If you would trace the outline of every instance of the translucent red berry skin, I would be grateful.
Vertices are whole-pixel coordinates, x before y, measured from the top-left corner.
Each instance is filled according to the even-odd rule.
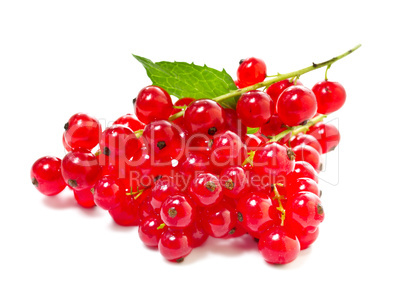
[[[289,126],[295,126],[299,125],[305,121],[310,119],[316,114],[317,110],[317,102],[316,98],[314,94],[311,90],[306,87],[302,86],[291,86],[284,90],[278,99],[277,108],[277,112],[279,117],[283,123]]]
[[[125,200],[124,196],[126,196],[125,192],[125,188],[122,181],[112,176],[102,176],[97,182],[94,187],[94,200],[96,205],[103,209],[108,210],[116,207],[121,204]]]
[[[138,229],[139,236],[141,240],[146,246],[151,247],[157,247],[158,245],[159,240],[163,232],[167,229],[166,227],[157,229],[162,223],[161,219],[159,217],[153,216],[149,216],[141,221],[141,222]]]
[[[223,197],[223,192],[222,187],[218,178],[214,175],[210,173],[201,173],[194,179],[191,185],[189,190],[189,194],[198,206],[206,207],[215,204],[220,201]]]
[[[92,188],[87,188],[89,189],[79,190],[73,190],[75,199],[79,205],[85,208],[92,208],[96,206],[96,205],[94,202],[94,197],[92,192]]]
[[[261,133],[257,133],[255,134],[247,134],[244,138],[244,142],[247,148],[247,152],[254,151],[256,150],[265,143],[266,143],[268,139],[260,134]]]
[[[61,159],[56,157],[46,156],[36,160],[31,169],[31,181],[38,191],[47,196],[51,196],[59,194],[66,187],[66,183],[62,177],[61,168]]]
[[[269,143],[257,150],[254,156],[253,163],[255,172],[260,175],[265,175],[270,177],[273,179],[276,177],[285,176],[291,172],[294,168],[295,163],[293,154],[291,149],[283,145],[275,143]]]
[[[207,99],[201,99],[193,102],[186,110],[184,114],[185,128],[192,134],[196,133],[207,134],[211,136],[223,131],[226,125],[226,119],[224,109],[218,104],[215,101]]]
[[[302,192],[293,197],[292,199],[287,202],[286,217],[288,225],[291,228],[295,226],[291,223],[294,222],[299,225],[304,229],[311,231],[314,231],[315,229],[324,219],[325,214],[322,206],[320,198],[314,194],[309,192]]]
[[[321,167],[321,157],[319,153],[315,149],[310,146],[306,145],[299,145],[292,148],[295,154],[297,162],[298,161],[305,161],[311,164],[316,171],[320,173]]]
[[[167,229],[161,236],[158,244],[158,248],[160,252],[164,258],[170,261],[176,261],[180,262],[183,258],[190,254],[192,250],[192,248],[189,243],[189,237],[181,230],[175,230]]]
[[[160,215],[162,220],[168,227],[175,228],[183,228],[188,226],[194,221],[195,217],[195,206],[192,202],[190,198],[183,194],[178,194],[169,196],[163,203],[161,207]]]
[[[138,119],[145,124],[148,124],[153,121],[160,120],[167,120],[171,113],[173,109],[173,104],[170,95],[162,88],[155,86],[147,86],[140,91],[135,101],[134,105],[135,113]]]
[[[319,154],[322,154],[322,148],[320,144],[316,138],[308,134],[305,134],[301,133],[296,136],[291,138],[290,142],[290,146],[293,147],[295,147],[299,145],[306,145],[310,146],[316,150]]]
[[[139,208],[140,200],[134,198],[134,194],[129,196],[125,195],[122,199],[118,201],[118,205],[114,207],[109,209],[108,211],[115,223],[121,226],[134,226],[139,225],[140,221],[140,210]]]
[[[266,65],[264,61],[255,57],[251,57],[244,60],[242,60],[237,70],[238,86],[241,88],[249,86],[259,82],[261,82],[265,79],[266,75]]]
[[[244,169],[240,166],[232,166],[223,170],[220,175],[220,179],[222,186],[224,195],[231,198],[238,198],[240,197],[249,191],[249,187],[248,178],[246,173]]]
[[[296,196],[298,193],[303,192],[310,192],[318,196],[320,196],[320,190],[317,183],[312,179],[310,178],[299,178],[291,182],[287,187],[287,193],[291,196]]]
[[[236,110],[228,108],[224,109],[227,125],[227,129],[233,132],[243,139],[244,135],[245,137],[247,133],[247,126],[244,125],[238,116]]]
[[[230,131],[226,131],[214,138],[212,147],[211,148],[211,162],[213,166],[218,168],[222,168],[226,166],[241,165],[246,158],[246,148],[243,143],[240,137],[236,134]]]
[[[67,152],[70,152],[72,149],[67,143],[65,139],[65,135],[63,132],[62,139],[63,146]]]
[[[288,182],[295,181],[299,178],[308,178],[313,179],[317,184],[318,182],[318,177],[317,173],[313,167],[312,165],[307,162],[303,161],[297,161],[296,160],[294,169],[287,177]]]
[[[300,243],[300,249],[303,250],[307,248],[318,238],[319,232],[319,228],[317,227],[315,231],[313,231],[303,230],[301,233],[297,234],[297,237]]]
[[[180,188],[176,185],[175,180],[173,177],[166,176],[157,180],[152,190],[150,203],[154,210],[158,213],[160,212],[161,206],[162,204],[169,196],[174,195],[180,192]]]
[[[266,92],[272,99],[274,103],[275,109],[275,113],[276,111],[276,107],[278,99],[280,95],[283,91],[289,87],[295,85],[293,81],[292,83],[291,81],[286,79],[275,83],[271,85],[267,88]],[[299,79],[296,81],[296,85],[302,85],[302,84]]]
[[[131,129],[126,126],[122,125],[112,125],[104,130],[101,136],[100,144],[100,148],[103,154],[113,157],[119,157],[128,159],[136,153],[140,148],[141,144]]]
[[[101,169],[98,162],[97,158],[92,153],[84,151],[72,151],[67,154],[62,160],[61,171],[64,181],[72,188],[76,190],[81,190],[93,187],[98,179]]]
[[[324,80],[314,85],[312,89],[316,97],[318,107],[317,112],[323,114],[328,114],[336,111],[340,109],[344,104],[346,100],[346,92],[344,88],[340,83]]]
[[[266,123],[262,126],[260,131],[262,135],[267,137],[274,136],[278,134],[287,129],[287,126],[282,122],[277,114],[273,114],[267,123]],[[278,142],[283,143],[288,143],[290,136],[291,136],[289,132],[281,141]]]
[[[208,235],[205,231],[202,225],[200,218],[196,218],[196,222],[195,220],[189,227],[185,228],[184,229],[185,234],[188,236],[189,240],[189,244],[191,248],[195,248],[201,246],[208,239]]]
[[[294,261],[297,257],[300,251],[300,244],[296,236],[287,230],[282,226],[273,226],[261,235],[258,245],[259,250],[263,257],[265,261],[271,264],[286,264]]]
[[[173,124],[167,121],[159,120],[160,121],[155,121],[145,126],[143,133],[143,137],[148,150],[151,154],[151,160],[155,160],[166,161],[173,159],[180,159],[182,155],[184,148],[184,141],[182,141],[182,137],[180,136],[179,129]]]
[[[272,203],[271,199],[266,194],[262,193],[249,193],[240,198],[238,202],[236,207],[238,219],[241,225],[254,237],[259,238],[260,236],[266,229],[275,224],[280,224],[279,213],[276,208]]]
[[[127,114],[118,118],[113,124],[114,125],[123,125],[131,129],[133,132],[144,128],[145,125],[141,122],[132,114]]]
[[[203,214],[203,227],[206,232],[211,236],[216,238],[220,238],[228,235],[231,230],[236,226],[236,215],[233,210],[229,210],[228,208],[221,204],[216,204],[206,209]]]
[[[264,92],[255,90],[252,90],[241,95],[237,103],[236,108],[237,115],[245,126],[256,128],[256,127],[260,127],[267,122],[270,118],[272,114],[273,102],[270,96]]]
[[[180,181],[180,186],[182,190],[187,189],[190,185],[192,180],[199,174],[213,171],[210,163],[210,159],[205,155],[201,153],[190,153],[184,161],[180,164],[179,171],[183,178],[183,181]]]
[[[78,113],[73,115],[65,125],[64,139],[67,145],[73,149],[85,149],[90,150],[94,148],[99,142],[101,131],[101,125],[97,119],[89,115],[82,113]]]
[[[334,125],[326,123],[319,122],[313,126],[309,129],[308,133],[316,138],[320,144],[322,148],[322,153],[324,154],[335,149],[338,145],[340,141],[340,134],[338,130]]]

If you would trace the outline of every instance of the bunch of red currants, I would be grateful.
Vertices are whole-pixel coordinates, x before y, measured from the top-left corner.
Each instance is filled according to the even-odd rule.
[[[318,226],[324,219],[317,174],[321,169],[321,155],[333,150],[339,144],[340,136],[336,126],[321,122],[325,115],[338,110],[345,103],[346,93],[341,84],[325,80],[318,83],[310,90],[295,78],[279,81],[262,90],[247,90],[238,99],[236,109],[224,108],[212,99],[181,98],[174,105],[170,96],[162,87],[150,86],[143,88],[133,102],[135,113],[122,116],[104,131],[96,118],[80,113],[74,114],[64,126],[63,143],[67,153],[62,160],[55,157],[42,157],[34,163],[31,170],[31,182],[44,195],[53,196],[64,190],[66,186],[72,190],[78,204],[86,208],[97,206],[108,211],[115,222],[123,226],[138,226],[139,237],[148,247],[157,247],[166,260],[180,262],[196,247],[200,246],[209,238],[233,238],[248,234],[254,238],[263,257],[268,263],[285,264],[294,260],[301,251],[316,241],[319,231]],[[266,65],[261,59],[249,58],[240,62],[236,84],[239,88],[246,88],[266,79]]]

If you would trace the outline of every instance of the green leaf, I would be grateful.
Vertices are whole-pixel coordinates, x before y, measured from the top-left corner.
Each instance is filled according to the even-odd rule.
[[[254,134],[259,131],[259,128],[253,128],[247,127],[247,134]]]
[[[165,89],[168,93],[177,97],[177,98],[190,97],[197,99],[206,98],[212,99],[221,95],[226,94],[237,89],[231,76],[224,70],[220,71],[206,66],[200,66],[183,62],[167,62],[165,61],[153,63],[151,60],[132,54],[145,68],[149,77],[155,86],[159,86]],[[220,102],[223,107],[236,109],[237,96]]]

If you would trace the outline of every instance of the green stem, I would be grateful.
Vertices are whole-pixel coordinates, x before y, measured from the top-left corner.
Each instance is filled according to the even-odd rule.
[[[284,226],[284,222],[286,217],[286,211],[284,208],[282,204],[281,199],[284,199],[284,196],[281,196],[278,191],[276,185],[277,184],[273,184],[273,190],[275,195],[273,198],[273,200],[277,200],[278,202],[279,207],[276,208],[277,210],[281,212],[281,226]],[[283,185],[278,184],[278,185],[283,186]]]
[[[328,66],[345,57],[361,47],[361,43],[355,47],[340,55],[332,58],[332,59],[319,63],[318,64],[314,63],[310,66],[299,70],[284,74],[281,74],[275,77],[268,79],[264,81],[229,93],[213,98],[216,102],[220,102],[227,99],[238,96],[251,90],[255,90],[262,87],[267,87],[277,82],[297,76],[298,76],[323,67]]]
[[[176,109],[185,109],[188,107],[185,105],[181,106],[173,105],[173,108]]]
[[[184,115],[185,110],[181,110],[181,111],[175,114],[170,116],[169,119],[169,121],[173,121],[178,118]]]
[[[331,64],[329,64],[326,69],[325,74],[325,81],[327,81],[328,80],[327,73],[331,66]]]
[[[138,139],[139,138],[141,137],[143,133],[143,129],[138,129],[140,130],[134,131],[134,133]]]
[[[280,140],[290,133],[291,133],[291,136],[294,136],[302,132],[304,133],[308,131],[310,127],[321,121],[325,118],[327,117],[327,115],[321,114],[306,122],[306,124],[297,126],[291,127],[272,137],[271,138],[269,142],[276,142]]]

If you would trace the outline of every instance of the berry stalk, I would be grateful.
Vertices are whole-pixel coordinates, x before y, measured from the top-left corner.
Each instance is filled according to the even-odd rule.
[[[342,54],[331,59],[317,64],[313,62],[311,66],[299,70],[284,74],[279,74],[276,76],[268,79],[264,81],[229,93],[213,98],[216,102],[221,103],[220,102],[229,98],[235,97],[252,90],[255,90],[262,87],[267,87],[277,82],[287,79],[295,77],[297,78],[301,75],[320,68],[332,65],[332,64],[341,59],[352,53],[356,50],[361,47],[361,43],[353,48]]]
[[[275,142],[279,141],[291,132],[291,136],[294,136],[298,134],[303,132],[304,133],[308,131],[310,127],[316,124],[321,121],[325,118],[327,117],[327,115],[321,114],[306,122],[308,123],[305,124],[292,127],[291,127],[272,137],[270,137],[270,141],[268,142]]]

